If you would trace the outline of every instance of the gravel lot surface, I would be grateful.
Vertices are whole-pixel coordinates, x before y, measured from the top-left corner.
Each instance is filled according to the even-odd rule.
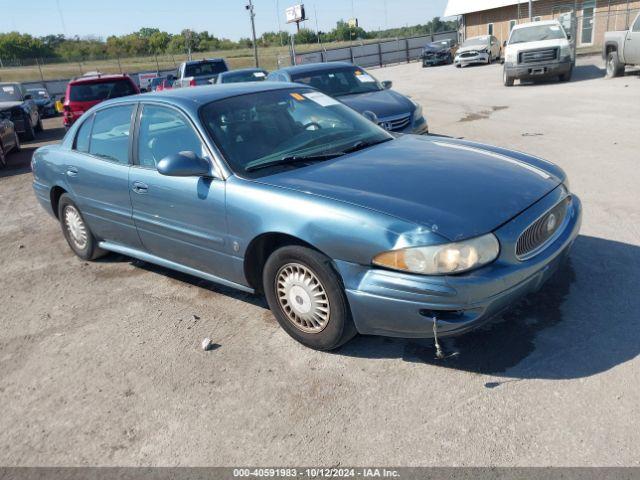
[[[63,239],[58,224],[38,206],[31,190],[30,157],[35,147],[62,137],[59,119],[46,120],[46,131],[20,155],[11,155],[9,168],[0,172],[0,464],[5,465],[433,465],[580,465],[640,465],[640,123],[640,75],[634,74],[606,81],[600,58],[580,59],[573,82],[502,87],[500,65],[456,69],[450,66],[423,69],[415,62],[372,71],[423,105],[433,133],[477,140],[529,152],[559,163],[570,175],[572,190],[582,197],[585,211],[583,228],[567,266],[543,289],[487,328],[444,343],[448,351],[459,355],[437,362],[431,341],[359,337],[335,353],[316,353],[295,343],[277,325],[263,300],[114,254],[92,264],[74,257]],[[215,347],[205,353],[199,345],[208,336]]]

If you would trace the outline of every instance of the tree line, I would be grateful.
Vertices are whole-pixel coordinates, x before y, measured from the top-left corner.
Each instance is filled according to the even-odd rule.
[[[250,38],[242,38],[237,41],[217,37],[206,31],[198,32],[186,29],[178,34],[173,34],[154,28],[141,28],[138,32],[117,36],[110,36],[105,39],[94,37],[78,37],[68,38],[61,34],[36,37],[29,34],[16,32],[0,33],[0,62],[7,64],[29,59],[40,59],[68,61],[81,61],[125,57],[170,54],[183,54],[189,52],[204,52],[218,50],[230,50],[254,47]],[[292,36],[295,44],[328,43],[336,41],[364,40],[375,38],[389,38],[422,35],[457,29],[456,22],[444,22],[436,17],[425,24],[375,31],[367,31],[360,27],[351,27],[343,20],[338,21],[335,28],[328,32],[317,32],[307,28],[302,28]],[[284,31],[263,33],[257,40],[258,47],[285,46],[291,42],[291,34]]]

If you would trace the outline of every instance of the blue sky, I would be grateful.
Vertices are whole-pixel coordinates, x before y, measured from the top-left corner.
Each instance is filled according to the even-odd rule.
[[[77,35],[84,36],[91,35],[103,37],[113,34],[129,33],[143,27],[156,27],[175,34],[184,28],[208,31],[216,36],[234,39],[250,36],[249,18],[244,8],[246,0],[19,0],[0,0],[0,32],[16,30],[38,36],[53,33],[63,33],[69,36]],[[433,17],[442,15],[447,0],[304,0],[307,16],[312,19],[306,25],[315,30],[315,12],[316,10],[320,30],[330,30],[337,20],[351,18],[353,10],[362,27],[368,30],[421,23],[425,23]],[[293,31],[294,25],[284,25],[284,9],[296,3],[289,0],[254,0],[257,33],[277,30],[279,16],[281,27]]]

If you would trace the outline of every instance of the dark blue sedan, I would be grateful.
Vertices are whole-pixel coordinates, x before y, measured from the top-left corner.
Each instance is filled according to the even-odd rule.
[[[422,107],[411,99],[391,89],[392,83],[388,81],[379,82],[369,73],[361,68],[345,62],[329,62],[301,65],[288,67],[272,72],[268,75],[268,80],[275,81],[294,82],[315,88],[339,100],[361,113],[365,113],[373,120],[388,131],[402,133],[424,134],[428,133],[428,122],[424,116]]]
[[[126,97],[107,101],[91,109],[71,128],[61,144],[39,148],[33,156],[34,190],[41,205],[61,222],[62,231],[72,250],[82,259],[96,259],[109,250],[249,292],[263,293],[280,325],[295,339],[314,349],[330,350],[343,344],[357,333],[407,337],[429,337],[462,333],[485,322],[529,292],[536,289],[558,268],[580,230],[581,201],[569,191],[565,173],[553,164],[525,154],[465,141],[406,135],[396,138],[339,101],[314,89],[297,84],[264,82],[213,86]]]

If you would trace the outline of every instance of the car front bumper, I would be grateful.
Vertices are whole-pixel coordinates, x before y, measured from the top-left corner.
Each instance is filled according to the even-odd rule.
[[[477,53],[476,55],[468,57],[456,56],[454,62],[456,65],[460,65],[462,66],[471,64],[482,63],[489,63],[489,53]]]
[[[343,278],[347,296],[357,330],[363,334],[413,338],[433,338],[433,317],[438,317],[438,334],[444,336],[460,334],[484,324],[528,294],[539,289],[562,264],[579,232],[582,214],[580,200],[573,195],[561,233],[536,256],[524,261],[518,261],[515,257],[515,243],[521,232],[560,200],[560,195],[558,189],[544,199],[499,229],[495,233],[501,243],[501,254],[495,262],[476,271],[454,276],[419,276],[342,262],[335,263]]]
[[[566,74],[570,72],[573,66],[573,61],[568,61],[566,62],[560,62],[522,65],[518,64],[505,64],[504,68],[508,76],[520,80],[528,80],[553,77]]]

